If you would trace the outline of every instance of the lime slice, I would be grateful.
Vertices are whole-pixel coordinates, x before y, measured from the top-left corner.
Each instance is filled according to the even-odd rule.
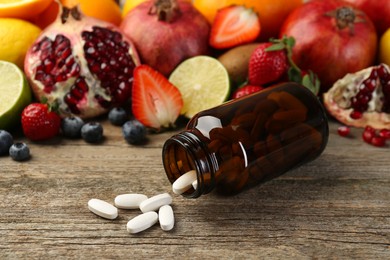
[[[183,107],[181,111],[181,114],[189,118],[193,117],[197,113],[203,110],[211,108],[220,105],[228,98],[230,90],[230,82],[228,73],[224,66],[216,59],[208,56],[196,56],[186,60],[180,64],[178,66],[172,73],[169,78],[169,81],[178,88],[182,95],[183,101]]]
[[[18,123],[20,122],[20,118],[22,110],[31,102],[31,91],[23,73],[19,68],[19,67],[12,63],[4,61],[0,61],[0,129],[10,129]]]

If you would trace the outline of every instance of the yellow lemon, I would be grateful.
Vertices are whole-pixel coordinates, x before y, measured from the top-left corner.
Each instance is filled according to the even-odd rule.
[[[390,66],[390,27],[382,36],[380,40],[379,49],[379,61],[382,63],[384,63]]]
[[[41,29],[34,25],[26,21],[18,19],[10,18],[0,18],[0,60],[8,61],[16,64],[21,68],[23,68],[24,59],[27,51],[32,44],[39,35],[41,33]]]

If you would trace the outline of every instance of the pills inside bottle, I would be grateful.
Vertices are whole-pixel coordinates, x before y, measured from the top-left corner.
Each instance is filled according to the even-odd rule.
[[[173,189],[187,197],[198,197],[213,190],[223,194],[235,194],[260,183],[274,178],[292,169],[317,158],[325,148],[328,140],[328,124],[325,111],[318,98],[307,89],[300,85],[293,83],[285,83],[245,97],[227,102],[217,107],[200,112],[191,119],[184,131],[172,137],[165,142],[163,149],[163,163],[168,178],[173,185]]]

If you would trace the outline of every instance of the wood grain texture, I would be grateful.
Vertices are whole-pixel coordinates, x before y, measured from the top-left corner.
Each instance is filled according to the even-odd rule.
[[[91,145],[81,140],[66,140],[60,138],[42,143],[29,143],[33,159],[23,163],[14,162],[8,157],[0,157],[0,259],[62,258],[79,259],[260,259],[266,258],[285,259],[390,259],[390,148],[376,148],[361,142],[361,130],[352,130],[353,138],[341,138],[336,134],[337,123],[331,123],[331,132],[328,146],[321,157],[278,178],[232,197],[223,197],[214,193],[195,199],[188,199],[174,195],[173,205],[176,221],[175,229],[166,233],[157,225],[142,233],[133,235],[126,232],[126,224],[129,219],[139,214],[139,210],[120,210],[118,218],[114,221],[102,219],[89,211],[86,204],[90,198],[99,198],[112,203],[117,194],[136,192],[151,196],[172,190],[162,167],[161,150],[163,144],[174,132],[150,135],[148,143],[141,147],[128,145],[122,137],[120,129],[104,122],[105,140],[103,144]]]

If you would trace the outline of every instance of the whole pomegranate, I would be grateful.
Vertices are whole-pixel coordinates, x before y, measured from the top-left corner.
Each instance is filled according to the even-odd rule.
[[[349,74],[337,81],[334,85],[328,92],[324,94],[324,104],[331,115],[344,124],[357,127],[363,127],[370,126],[376,129],[390,129],[390,71],[388,66],[384,64],[367,68],[358,72]]]
[[[134,43],[143,63],[147,64],[160,72],[167,77],[179,63],[188,58],[199,55],[208,54],[209,49],[208,44],[208,40],[210,29],[208,22],[188,1],[164,0],[155,0],[141,3],[129,12],[124,18],[120,27],[124,34],[128,36]]]
[[[366,13],[374,24],[377,30],[378,36],[383,34],[390,26],[390,0],[343,0],[348,3],[349,3],[358,8]]]
[[[133,70],[139,63],[139,59],[135,49],[130,40],[121,34],[118,28],[111,24],[82,15],[77,8],[70,9],[63,7],[62,12],[52,24],[43,31],[26,55],[24,69],[36,98],[40,101],[44,96],[49,103],[58,102],[60,115],[75,114],[82,118],[90,118],[105,113],[111,106],[121,104],[130,99],[133,76]]]
[[[296,41],[293,51],[292,57],[297,66],[305,70],[309,69],[318,75],[321,82],[321,91],[323,92],[330,88],[335,81],[341,78],[346,74],[355,72],[371,66],[374,62],[377,48],[377,36],[375,28],[371,21],[364,12],[354,8],[342,1],[334,0],[315,0],[309,2],[294,10],[285,21],[282,27],[280,35],[293,36]]]

